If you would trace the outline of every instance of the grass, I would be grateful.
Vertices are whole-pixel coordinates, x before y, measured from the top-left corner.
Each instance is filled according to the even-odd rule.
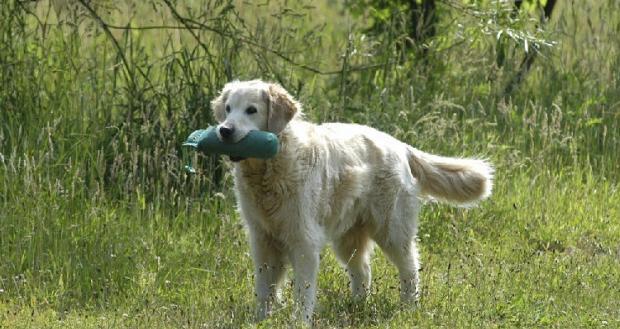
[[[505,327],[614,327],[620,324],[619,262],[620,258],[618,219],[620,195],[613,185],[582,173],[571,173],[561,178],[544,172],[536,179],[547,184],[535,184],[525,171],[510,177],[499,177],[494,199],[478,209],[457,210],[437,205],[427,206],[422,215],[420,237],[423,265],[422,277],[424,289],[420,304],[414,311],[398,304],[397,273],[379,251],[373,262],[374,284],[372,295],[364,305],[354,305],[349,295],[346,276],[329,250],[322,257],[317,325],[321,327],[400,327],[414,324],[421,327]],[[12,252],[31,259],[32,264],[11,264],[29,269],[22,274],[4,278],[1,319],[6,327],[57,327],[61,328],[84,327],[242,327],[252,324],[254,306],[251,261],[243,231],[232,209],[232,199],[226,198],[211,209],[192,209],[188,213],[173,215],[163,209],[146,209],[142,211],[116,204],[89,203],[50,210],[46,202],[25,206],[37,216],[14,224],[30,227],[30,237],[4,232],[5,239],[19,241]],[[263,326],[288,326],[291,296],[289,287],[286,294],[287,304]]]
[[[553,20],[538,31],[525,14],[512,21],[495,4],[481,4],[476,15],[441,2],[440,33],[428,44],[427,59],[414,49],[404,49],[400,15],[395,12],[391,27],[380,34],[366,34],[367,18],[349,15],[338,2],[314,2],[253,4],[207,0],[171,7],[183,16],[193,16],[216,31],[110,29],[119,49],[84,7],[66,7],[58,16],[46,0],[27,7],[13,0],[0,4],[0,328],[232,328],[255,326],[252,266],[244,231],[235,210],[227,164],[213,159],[199,158],[199,164],[208,175],[188,176],[182,170],[180,143],[192,130],[212,123],[208,102],[227,79],[260,77],[279,81],[300,98],[310,119],[317,121],[339,120],[372,125],[424,150],[439,154],[487,156],[498,168],[493,198],[474,209],[459,209],[429,203],[421,213],[420,238],[423,294],[416,309],[399,305],[396,271],[378,250],[373,260],[373,291],[365,303],[352,303],[346,275],[328,249],[322,254],[316,327],[433,327],[620,328],[620,193],[618,189],[620,142],[619,89],[620,46],[616,34],[620,19],[613,0],[558,4]],[[166,1],[129,2],[126,9],[102,0],[94,8],[109,25],[180,25]],[[526,79],[512,95],[500,94],[523,58],[523,39],[496,42],[497,30],[529,31],[534,37],[554,41],[553,47],[544,47]],[[292,293],[288,287],[282,307],[259,327],[290,327]],[[506,58],[502,67],[495,62],[500,46]]]

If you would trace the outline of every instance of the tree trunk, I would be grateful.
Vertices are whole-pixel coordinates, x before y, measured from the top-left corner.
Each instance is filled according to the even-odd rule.
[[[537,53],[534,49],[530,52],[525,54],[525,57],[521,63],[517,72],[512,78],[506,86],[504,90],[503,95],[505,97],[513,93],[519,86],[524,79],[525,79],[537,56]],[[556,0],[547,0],[546,4],[542,8],[543,12],[540,18],[540,25],[543,25],[550,19],[556,4]],[[520,7],[522,1],[515,0],[515,6]],[[539,0],[538,4],[541,5]]]

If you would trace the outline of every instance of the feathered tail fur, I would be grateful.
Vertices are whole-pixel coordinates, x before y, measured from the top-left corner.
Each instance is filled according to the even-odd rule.
[[[410,147],[409,150],[408,159],[412,174],[420,182],[422,194],[429,195],[437,199],[465,206],[471,205],[490,196],[492,190],[494,169],[490,163],[484,160],[452,158],[432,155]]]

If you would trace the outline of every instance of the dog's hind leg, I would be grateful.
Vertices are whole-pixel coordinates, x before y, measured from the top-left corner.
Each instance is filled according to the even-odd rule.
[[[401,192],[396,197],[391,211],[387,211],[387,216],[386,220],[389,225],[380,230],[377,235],[373,237],[388,258],[398,268],[400,280],[400,296],[402,302],[409,303],[416,301],[419,295],[420,290],[419,283],[419,255],[416,243],[417,223],[417,219],[419,207],[418,201],[414,194]]]
[[[371,281],[370,257],[374,244],[370,239],[366,230],[363,226],[355,226],[338,239],[333,242],[334,250],[337,257],[345,266],[350,279],[352,293],[354,298],[359,300],[365,298],[370,289]]]
[[[390,241],[380,245],[386,255],[395,265],[399,269],[400,287],[400,293],[401,301],[405,303],[410,303],[416,301],[419,295],[419,256],[416,244],[414,239],[407,241]]]

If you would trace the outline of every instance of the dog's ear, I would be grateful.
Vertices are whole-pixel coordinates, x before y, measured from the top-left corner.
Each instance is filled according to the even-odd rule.
[[[225,104],[231,89],[226,87],[225,85],[223,89],[220,93],[216,98],[211,101],[211,107],[214,117],[217,122],[222,122],[226,119]]]
[[[300,105],[284,88],[277,84],[269,84],[268,92],[269,100],[269,113],[267,130],[276,134],[281,132],[300,109]]]

